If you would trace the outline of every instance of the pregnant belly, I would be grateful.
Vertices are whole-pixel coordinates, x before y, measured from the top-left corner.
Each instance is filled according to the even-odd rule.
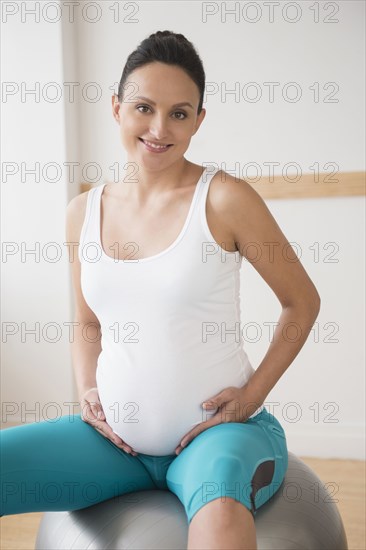
[[[175,449],[185,434],[198,424],[209,419],[216,411],[203,411],[201,404],[209,396],[205,391],[205,397],[200,400],[199,391],[191,391],[183,392],[181,387],[169,390],[162,388],[158,390],[147,386],[145,392],[135,388],[123,386],[118,388],[106,384],[100,375],[97,381],[100,400],[108,423],[117,435],[137,452],[155,456],[162,456],[176,453]]]
[[[207,411],[202,408],[202,403],[229,386],[242,387],[246,382],[243,369],[226,365],[224,371],[222,366],[211,370],[208,376],[196,371],[194,384],[187,372],[187,380],[182,372],[177,376],[159,375],[150,380],[140,373],[117,371],[99,365],[96,374],[98,392],[107,422],[118,436],[138,453],[156,456],[173,455],[183,436],[197,425],[208,420],[216,413],[216,409]]]

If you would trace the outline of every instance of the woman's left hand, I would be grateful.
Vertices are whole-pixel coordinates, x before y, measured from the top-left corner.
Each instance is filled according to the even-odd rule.
[[[207,411],[212,411],[217,408],[217,412],[208,420],[199,424],[184,436],[174,452],[178,455],[197,435],[211,427],[222,423],[235,422],[244,422],[263,404],[264,400],[253,395],[253,391],[246,385],[240,388],[234,387],[228,387],[215,396],[209,399],[202,404],[203,409]]]

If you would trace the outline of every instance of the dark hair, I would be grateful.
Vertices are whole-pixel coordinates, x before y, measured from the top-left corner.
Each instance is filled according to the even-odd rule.
[[[166,30],[163,31],[158,31],[142,41],[134,51],[128,56],[119,85],[118,92],[118,99],[121,104],[122,101],[125,82],[132,71],[144,65],[154,62],[161,62],[170,65],[178,66],[186,72],[195,83],[199,89],[200,97],[197,114],[201,114],[205,85],[205,74],[202,62],[193,44],[182,35]]]

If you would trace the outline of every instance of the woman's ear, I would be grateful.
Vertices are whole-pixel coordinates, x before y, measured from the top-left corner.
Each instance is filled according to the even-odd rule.
[[[117,94],[113,94],[111,100],[112,98],[112,114],[118,124],[119,122],[119,115],[120,105],[119,103]]]
[[[206,115],[206,109],[204,108],[203,107],[200,114],[197,118],[196,125],[193,135],[192,133],[192,138],[198,130]]]

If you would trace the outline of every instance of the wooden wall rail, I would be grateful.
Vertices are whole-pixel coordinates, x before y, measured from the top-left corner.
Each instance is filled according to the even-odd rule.
[[[288,181],[294,176],[290,176],[286,179],[281,176],[274,176],[272,181],[268,178],[263,177],[256,182],[252,182],[249,178],[245,180],[260,194],[263,199],[277,199],[300,198],[346,196],[358,196],[366,194],[366,172],[339,172],[332,175],[328,173],[319,173],[316,182],[314,174],[304,174],[296,181]],[[86,183],[80,183],[80,193],[87,191],[94,185]]]

